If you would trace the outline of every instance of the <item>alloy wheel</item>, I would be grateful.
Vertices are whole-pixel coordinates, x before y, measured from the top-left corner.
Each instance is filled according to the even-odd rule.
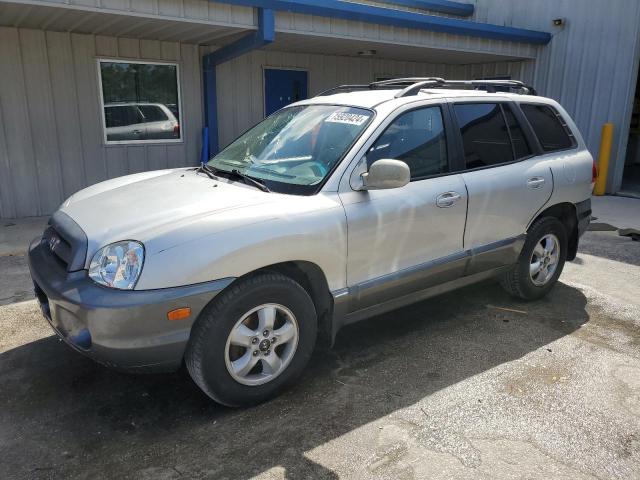
[[[550,233],[543,236],[537,243],[532,253],[530,260],[530,277],[535,286],[543,286],[550,281],[556,271],[560,257],[560,243],[558,239],[555,235]]]
[[[293,358],[298,345],[299,331],[297,320],[291,311],[283,305],[270,303],[261,305],[252,309],[243,315],[233,327],[228,337],[225,348],[225,361],[227,369],[232,378],[243,385],[253,386],[265,384],[275,379],[285,370]]]

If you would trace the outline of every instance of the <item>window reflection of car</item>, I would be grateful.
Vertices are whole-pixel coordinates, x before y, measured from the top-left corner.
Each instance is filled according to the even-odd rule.
[[[180,128],[178,120],[170,108],[160,103],[111,103],[104,106],[107,141],[145,140],[168,139],[180,139]]]

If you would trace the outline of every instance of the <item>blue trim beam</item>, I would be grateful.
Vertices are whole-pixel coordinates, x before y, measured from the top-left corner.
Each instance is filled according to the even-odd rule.
[[[471,16],[474,12],[474,4],[463,3],[447,0],[384,0],[386,3],[428,10],[436,12],[462,16]]]
[[[442,17],[363,4],[353,3],[336,0],[215,0],[222,3],[312,15],[340,18],[340,19],[430,31],[498,40],[520,42],[534,44],[547,44],[551,39],[550,33],[541,31],[475,22],[467,20]]]
[[[216,83],[216,66],[256,49],[260,48],[271,43],[275,40],[275,19],[274,12],[269,9],[258,8],[258,30],[203,57],[203,79],[205,128],[208,132],[208,142],[203,141],[202,158],[210,158],[213,154],[218,152],[219,144],[217,110]],[[208,147],[205,152],[205,145]]]

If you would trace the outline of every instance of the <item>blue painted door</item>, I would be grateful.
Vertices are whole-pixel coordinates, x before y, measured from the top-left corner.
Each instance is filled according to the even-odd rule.
[[[265,82],[264,86],[265,90],[265,117],[285,106],[291,103],[307,98],[308,72],[297,70],[265,69]]]

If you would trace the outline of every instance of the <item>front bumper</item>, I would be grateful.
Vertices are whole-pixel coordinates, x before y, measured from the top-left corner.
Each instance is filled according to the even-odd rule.
[[[28,258],[30,271],[43,314],[59,337],[76,350],[107,366],[130,371],[173,371],[180,366],[193,323],[207,303],[234,280],[230,278],[187,286],[154,290],[130,291],[116,290],[100,286],[89,278],[86,270],[68,272],[52,254],[46,241],[35,239],[30,246]],[[191,307],[191,314],[189,318],[177,321],[168,321],[167,312],[180,307]]]

